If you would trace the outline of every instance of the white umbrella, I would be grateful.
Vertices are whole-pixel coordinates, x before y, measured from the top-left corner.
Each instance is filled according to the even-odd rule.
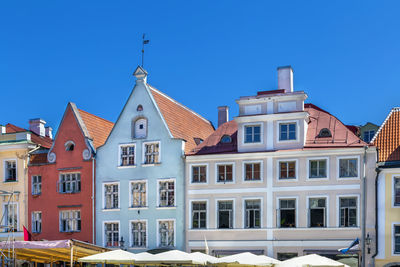
[[[94,263],[98,263],[119,264],[133,264],[137,258],[135,254],[123,250],[117,249],[119,250],[115,250],[97,254],[93,255],[92,255],[78,259],[79,262]]]
[[[143,264],[147,265],[158,264],[171,264],[192,265],[204,265],[204,262],[202,261],[197,260],[188,253],[177,250],[173,250],[165,252],[154,255],[152,258],[145,259],[141,259],[136,261],[135,264]]]
[[[288,260],[283,261],[282,263],[277,265],[279,267],[349,267],[349,266],[343,263],[315,254],[312,254],[308,255],[292,258]]]
[[[194,253],[190,253],[190,254],[193,260],[200,261],[204,262],[204,265],[209,264],[213,264],[217,263],[218,259],[218,258],[199,252],[192,252]]]
[[[235,265],[243,265],[262,266],[271,266],[274,264],[280,263],[280,261],[270,258],[266,256],[261,256],[253,254],[249,252],[243,252],[245,253],[241,253],[233,255],[220,258],[217,261],[218,264]]]

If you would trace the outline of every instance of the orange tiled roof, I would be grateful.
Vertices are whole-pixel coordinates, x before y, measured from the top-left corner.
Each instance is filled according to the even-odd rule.
[[[393,108],[383,123],[374,137],[371,141],[378,149],[378,162],[400,161],[400,108]]]
[[[78,109],[80,115],[90,135],[90,136],[93,140],[93,144],[95,148],[96,148],[104,144],[113,127],[114,123],[111,122],[105,119],[99,117],[80,109]]]
[[[211,122],[205,119],[191,110],[154,88],[149,86],[151,92],[164,118],[173,137],[183,139],[186,141],[185,148],[185,153],[188,153],[193,150],[196,146],[195,138],[199,138],[205,140],[208,136],[214,132],[214,128]]]
[[[38,154],[31,154],[30,159],[29,165],[30,164],[44,164],[48,163],[47,158],[47,153],[36,153]],[[47,152],[47,150],[45,151]]]
[[[53,140],[51,138],[47,137],[41,136],[33,132],[31,132],[31,141],[34,143],[41,145],[41,147],[48,148],[50,148],[52,145]],[[10,133],[25,132],[30,131],[12,124],[8,123],[6,126],[6,133]]]

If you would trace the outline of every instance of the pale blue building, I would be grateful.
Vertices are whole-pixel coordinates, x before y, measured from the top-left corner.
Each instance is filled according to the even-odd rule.
[[[185,154],[192,152],[194,147],[213,132],[214,128],[210,122],[153,87],[147,84],[147,72],[139,66],[134,73],[136,84],[105,144],[98,149],[96,160],[96,244],[108,247],[118,247],[122,246],[130,251],[137,252],[160,248],[175,248],[183,251],[185,238],[184,165]]]

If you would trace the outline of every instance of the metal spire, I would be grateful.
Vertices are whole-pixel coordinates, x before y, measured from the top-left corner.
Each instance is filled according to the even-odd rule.
[[[150,41],[145,39],[145,34],[143,34],[142,39],[142,62],[141,67],[145,66],[144,65],[144,45],[150,43],[148,42]]]

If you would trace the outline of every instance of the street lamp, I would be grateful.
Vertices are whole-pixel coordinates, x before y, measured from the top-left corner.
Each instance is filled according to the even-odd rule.
[[[124,244],[125,242],[122,235],[121,238],[119,242],[120,244],[120,249],[124,250]]]
[[[367,245],[368,253],[369,254],[371,253],[371,249],[370,247],[372,238],[371,240],[371,238],[368,232],[367,235],[365,239],[366,245]]]

